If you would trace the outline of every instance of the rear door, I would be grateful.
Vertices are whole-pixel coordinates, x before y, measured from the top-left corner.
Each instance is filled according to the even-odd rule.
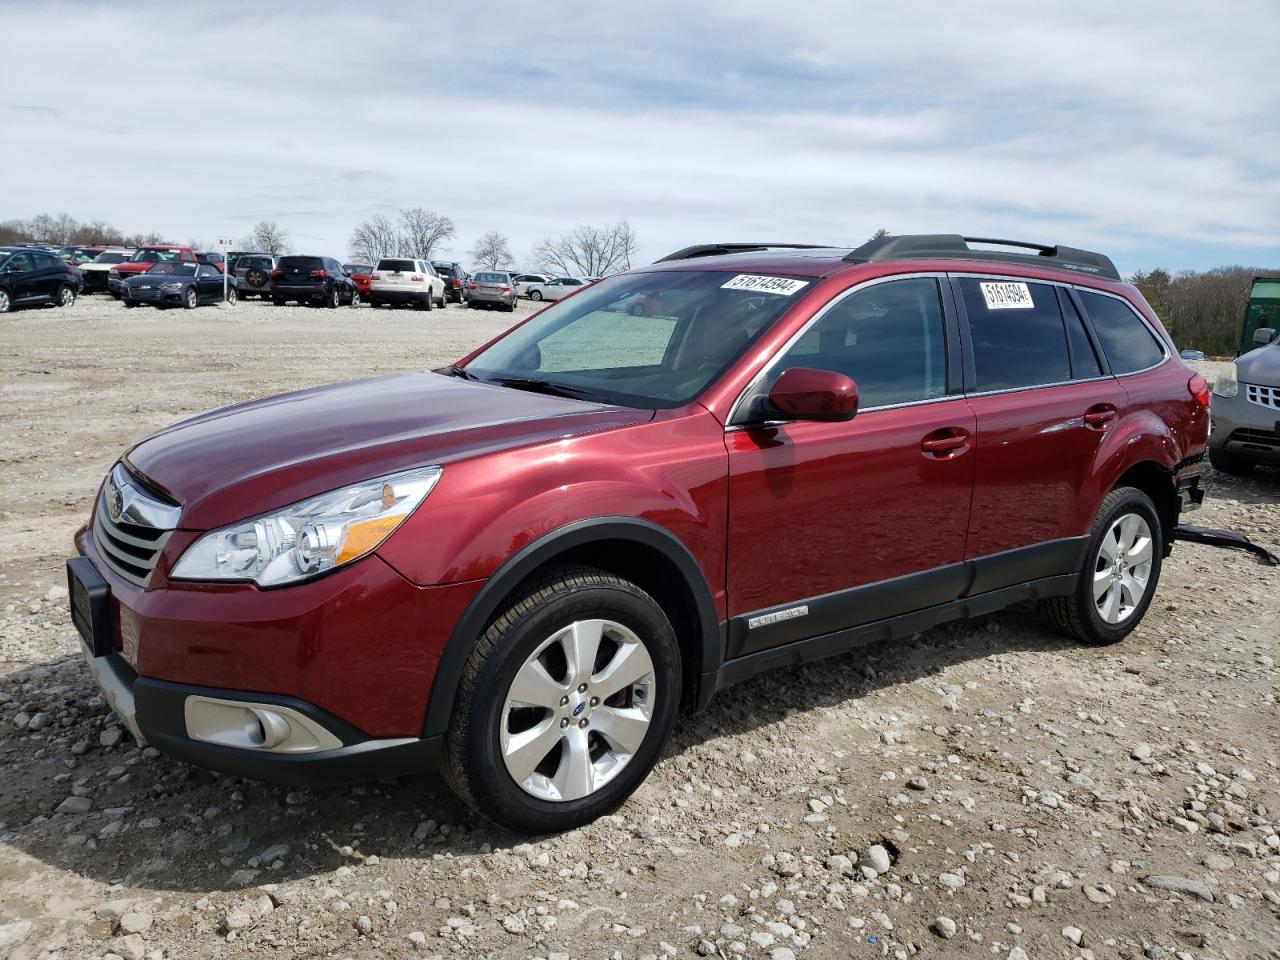
[[[767,389],[786,368],[805,367],[836,371],[854,378],[860,393],[860,411],[848,422],[788,422],[756,427],[730,427],[726,433],[730,475],[728,548],[729,656],[736,656],[949,602],[959,596],[967,582],[963,559],[974,471],[974,417],[961,392],[959,355],[954,314],[948,316],[946,278],[933,275],[894,278],[862,285],[837,297],[768,369],[761,389]]]
[[[1096,348],[1063,285],[1004,276],[954,275],[951,280],[964,318],[966,394],[977,418],[976,475],[965,558],[976,561],[976,575],[971,594],[1078,570],[1083,543],[1095,506],[1088,492],[1098,450],[1126,402],[1124,390],[1104,369]]]
[[[32,252],[25,251],[14,254],[8,262],[7,267],[10,276],[12,288],[12,298],[15,303],[24,302],[29,302],[39,296],[39,278]]]

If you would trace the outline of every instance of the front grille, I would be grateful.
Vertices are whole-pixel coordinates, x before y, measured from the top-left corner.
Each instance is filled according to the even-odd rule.
[[[1246,391],[1246,398],[1249,402],[1273,409],[1280,410],[1280,387],[1250,384],[1242,384]]]
[[[1244,428],[1233,431],[1227,441],[1267,447],[1280,447],[1280,431],[1272,431]]]
[[[153,286],[147,289],[134,285],[130,285],[126,290],[126,295],[129,299],[142,301],[157,300],[161,298],[161,292],[158,287]]]
[[[151,525],[161,518],[171,518],[176,523],[178,508],[145,491],[139,481],[117,464],[105,483],[94,512],[93,540],[103,561],[118,575],[140,587],[146,587],[163,549],[172,532],[170,527]],[[112,497],[117,497],[114,517],[112,508]]]

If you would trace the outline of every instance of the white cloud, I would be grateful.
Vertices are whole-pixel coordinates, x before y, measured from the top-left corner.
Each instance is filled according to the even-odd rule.
[[[471,6],[424,15],[418,6],[300,6],[223,17],[217,7],[169,6],[124,12],[118,4],[29,5],[5,10],[7,52],[0,66],[1,218],[61,210],[136,230],[160,229],[177,239],[244,233],[257,218],[278,218],[309,251],[342,254],[352,225],[371,213],[422,204],[450,214],[459,225],[458,254],[488,228],[508,233],[517,252],[579,223],[631,218],[650,258],[699,240],[759,239],[857,243],[880,225],[895,231],[960,231],[1098,246],[1131,265],[1198,265],[1280,253],[1280,95],[1273,64],[1280,41],[1280,11],[1270,2],[1213,8],[1196,4],[1075,5],[1059,9],[1001,3],[946,14],[938,4],[757,3],[751,0],[699,11],[659,1],[633,19],[611,8],[493,7],[475,22]],[[58,64],[50,66],[46,37],[58,35]]]

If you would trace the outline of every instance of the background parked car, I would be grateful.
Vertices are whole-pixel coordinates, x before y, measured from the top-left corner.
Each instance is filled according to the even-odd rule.
[[[505,272],[496,272],[484,271],[476,274],[468,284],[469,307],[483,306],[488,307],[500,306],[509,312],[514,310],[517,297],[512,275]]]
[[[154,263],[173,261],[196,263],[197,257],[196,252],[189,247],[173,245],[145,245],[137,249],[129,260],[111,269],[108,275],[108,287],[113,296],[120,297],[120,283],[129,276],[146,272]]]
[[[73,245],[61,247],[56,254],[69,265],[78,266],[92,261],[100,254],[109,248],[105,245],[95,245],[77,246]]]
[[[145,272],[125,278],[121,284],[121,300],[126,307],[149,305],[163,309],[177,305],[191,310],[202,304],[215,304],[223,301],[223,273],[213,265],[183,261],[162,261],[154,264]],[[226,289],[227,303],[233,306],[237,300],[237,291],[233,284]]]
[[[281,256],[271,274],[271,297],[274,305],[281,306],[292,300],[302,304],[319,304],[333,309],[343,304],[359,306],[361,296],[355,284],[337,260],[326,256]]]
[[[212,265],[216,267],[221,273],[225,268],[225,259],[220,252],[197,252],[196,255],[197,262]]]
[[[241,298],[256,296],[265,299],[271,295],[271,282],[272,272],[277,266],[277,258],[268,254],[252,253],[240,253],[234,261],[228,258],[228,264],[235,263],[232,268],[236,288]]]
[[[431,261],[432,266],[444,282],[449,300],[459,303],[465,303],[468,298],[468,291],[467,284],[470,276],[460,263],[448,261]]]
[[[114,267],[129,260],[133,254],[133,250],[107,250],[97,256],[94,260],[80,265],[79,269],[83,284],[83,291],[87,293],[96,292],[106,292],[108,288],[108,280],[110,272]]]
[[[62,307],[73,305],[81,285],[80,272],[49,251],[11,246],[0,246],[0,314],[19,307],[50,304]]]
[[[371,296],[371,279],[374,269],[371,265],[358,263],[347,263],[342,265],[354,282],[363,299],[369,300]]]
[[[447,305],[448,297],[444,281],[427,261],[398,257],[381,259],[372,275],[370,301],[373,306],[394,306],[405,305],[420,309],[431,310],[436,304],[442,308]]]
[[[533,283],[528,286],[528,297],[535,301],[553,301],[558,300],[575,292],[591,282],[588,278],[556,278],[545,283]]]
[[[522,297],[527,297],[530,287],[535,284],[544,284],[550,282],[553,278],[547,275],[532,273],[516,274],[513,279],[516,287],[517,296]]]

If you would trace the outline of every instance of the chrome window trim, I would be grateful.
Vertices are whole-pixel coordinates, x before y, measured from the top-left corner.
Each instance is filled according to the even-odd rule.
[[[846,289],[825,304],[794,334],[782,345],[741,391],[726,416],[726,430],[743,428],[745,424],[735,424],[734,420],[744,400],[758,385],[797,342],[832,309],[844,299],[856,292],[879,284],[906,279],[931,278],[941,281],[948,277],[945,271],[925,271],[889,275],[871,278]],[[864,412],[936,402],[940,400],[958,398],[962,394],[945,394],[941,397],[859,409],[859,415]],[[946,311],[943,307],[944,327],[944,345],[946,342]],[[793,421],[768,421],[764,424],[755,426],[792,422]],[[940,298],[944,292],[939,288]]]

